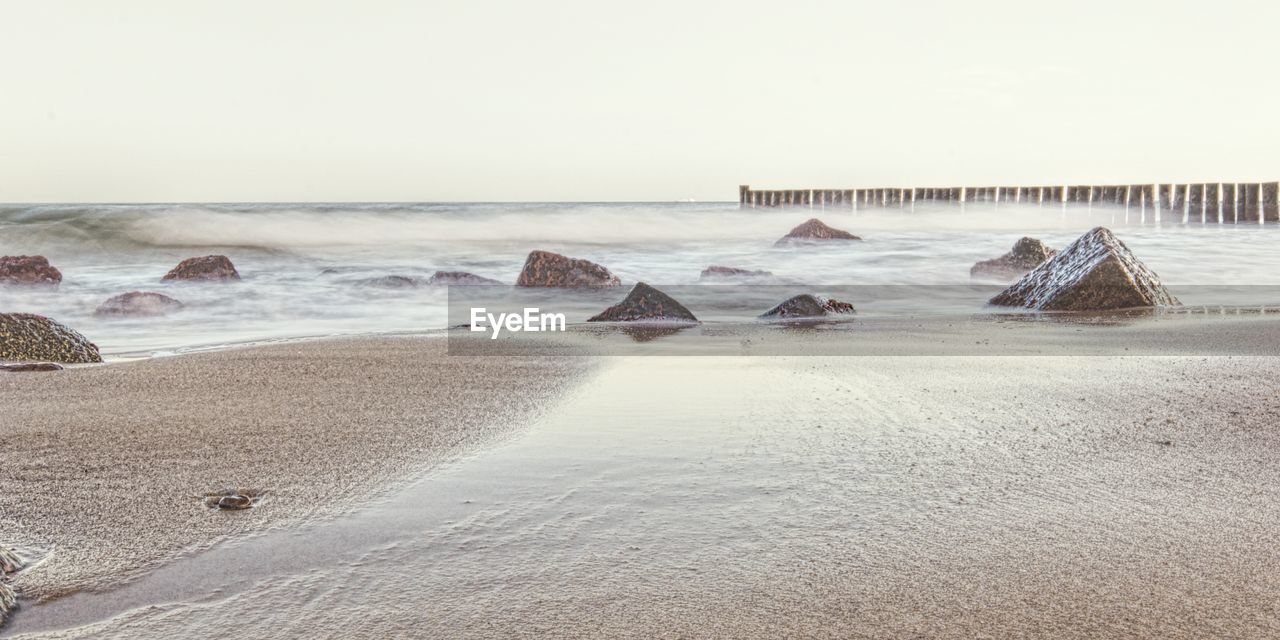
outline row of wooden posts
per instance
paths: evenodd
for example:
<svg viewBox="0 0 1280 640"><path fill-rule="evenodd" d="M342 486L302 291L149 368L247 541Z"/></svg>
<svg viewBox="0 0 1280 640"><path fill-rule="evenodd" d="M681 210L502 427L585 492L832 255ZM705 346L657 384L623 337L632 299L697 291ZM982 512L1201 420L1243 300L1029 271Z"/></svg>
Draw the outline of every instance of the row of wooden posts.
<svg viewBox="0 0 1280 640"><path fill-rule="evenodd" d="M864 209L881 208L906 208L918 203L950 202L954 203L1005 202L1037 206L1070 204L1124 207L1130 210L1137 209L1150 214L1151 221L1174 222L1280 222L1280 182L1261 183L1220 183L1007 187L757 190L741 184L739 203L742 208L790 207Z"/></svg>

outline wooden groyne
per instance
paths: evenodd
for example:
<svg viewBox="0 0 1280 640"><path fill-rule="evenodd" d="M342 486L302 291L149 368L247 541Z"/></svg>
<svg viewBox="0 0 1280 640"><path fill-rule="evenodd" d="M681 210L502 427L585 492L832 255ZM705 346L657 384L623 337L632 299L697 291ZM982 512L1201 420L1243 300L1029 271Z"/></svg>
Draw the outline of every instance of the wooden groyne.
<svg viewBox="0 0 1280 640"><path fill-rule="evenodd" d="M1143 220L1163 222L1246 223L1280 222L1280 182L1260 183L1214 183L1046 186L1028 187L968 187L845 189L756 190L742 184L739 189L739 203L741 208L773 208L784 207L864 209L881 208L909 208L918 203L1008 203L1035 206L1054 206L1077 205L1116 207L1141 211Z"/></svg>

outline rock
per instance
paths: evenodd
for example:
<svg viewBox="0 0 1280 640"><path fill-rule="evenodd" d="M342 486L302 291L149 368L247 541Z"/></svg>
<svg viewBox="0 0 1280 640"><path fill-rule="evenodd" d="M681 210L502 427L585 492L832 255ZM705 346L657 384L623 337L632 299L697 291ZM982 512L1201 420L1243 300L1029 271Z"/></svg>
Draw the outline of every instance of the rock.
<svg viewBox="0 0 1280 640"><path fill-rule="evenodd" d="M203 503L211 509L228 510L243 510L256 506L266 492L265 490L241 488L227 488L220 491L203 494Z"/></svg>
<svg viewBox="0 0 1280 640"><path fill-rule="evenodd" d="M18 607L17 602L16 594L13 588L7 583L0 581L0 626L1 628L11 615Z"/></svg>
<svg viewBox="0 0 1280 640"><path fill-rule="evenodd" d="M642 321L686 322L697 323L697 319L688 309L669 296L642 282L636 284L623 301L588 319L588 322L609 321L623 322Z"/></svg>
<svg viewBox="0 0 1280 640"><path fill-rule="evenodd" d="M819 296L808 294L802 294L793 297L781 303L762 314L759 318L807 318L820 317L837 314L854 314L855 310L852 304Z"/></svg>
<svg viewBox="0 0 1280 640"><path fill-rule="evenodd" d="M47 317L24 313L0 313L0 361L47 361L61 363L97 363L102 361L98 348L81 334Z"/></svg>
<svg viewBox="0 0 1280 640"><path fill-rule="evenodd" d="M47 259L43 256L2 256L0 260L0 285L56 286L62 281L62 275L59 270L50 265Z"/></svg>
<svg viewBox="0 0 1280 640"><path fill-rule="evenodd" d="M456 271L437 271L428 279L426 284L431 285L500 285L504 283L497 280L483 277L468 272Z"/></svg>
<svg viewBox="0 0 1280 640"><path fill-rule="evenodd" d="M571 258L551 252L536 250L530 253L515 285L525 287L563 287L567 288L613 286L621 285L621 281L606 268L588 260Z"/></svg>
<svg viewBox="0 0 1280 640"><path fill-rule="evenodd" d="M218 255L195 257L184 260L162 277L162 281L186 280L191 281L221 281L240 280L240 276L231 261L226 256Z"/></svg>
<svg viewBox="0 0 1280 640"><path fill-rule="evenodd" d="M848 232L827 226L817 218L813 218L792 229L788 234L776 242L774 246L785 246L791 244L830 240L861 240L861 238Z"/></svg>
<svg viewBox="0 0 1280 640"><path fill-rule="evenodd" d="M1000 278L1018 278L1030 271L1057 253L1038 239L1024 237L1017 241L1009 252L1000 257L976 263L971 269L971 276L986 276Z"/></svg>
<svg viewBox="0 0 1280 640"><path fill-rule="evenodd" d="M5 547L0 546L0 575L10 574L16 572L24 567L23 561L12 551Z"/></svg>
<svg viewBox="0 0 1280 640"><path fill-rule="evenodd" d="M166 295L154 292L138 291L133 291L110 298L95 310L95 316L159 316L180 310L184 305L179 301Z"/></svg>
<svg viewBox="0 0 1280 640"><path fill-rule="evenodd" d="M704 280L726 278L750 278L773 277L772 273L768 271L758 270L749 270L731 267L713 265L703 270L700 275L700 279Z"/></svg>
<svg viewBox="0 0 1280 640"><path fill-rule="evenodd" d="M51 362L35 362L25 363L0 363L0 371L11 372L40 372L59 371L65 369L62 365Z"/></svg>
<svg viewBox="0 0 1280 640"><path fill-rule="evenodd" d="M1103 227L1097 227L1079 238L1055 256L1040 265L989 301L991 305L1024 307L1042 311L1086 311L1176 305L1181 304L1161 283L1157 275L1140 262L1111 231Z"/></svg>
<svg viewBox="0 0 1280 640"><path fill-rule="evenodd" d="M398 289L415 288L420 285L420 281L414 277L395 275L384 276L359 280L355 282L355 286Z"/></svg>

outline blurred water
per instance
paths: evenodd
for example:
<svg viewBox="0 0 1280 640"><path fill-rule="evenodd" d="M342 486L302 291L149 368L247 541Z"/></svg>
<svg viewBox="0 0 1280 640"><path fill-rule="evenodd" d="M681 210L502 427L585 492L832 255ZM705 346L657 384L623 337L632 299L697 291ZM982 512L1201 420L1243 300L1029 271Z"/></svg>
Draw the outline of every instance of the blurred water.
<svg viewBox="0 0 1280 640"><path fill-rule="evenodd" d="M713 264L771 271L782 280L819 293L823 285L949 285L970 283L969 268L974 262L1004 254L1021 235L1034 235L1059 248L1097 224L1109 226L1176 291L1178 285L1280 285L1280 259L1275 258L1276 226L1203 224L1141 225L1139 212L1113 208L1042 208L1009 204L919 205L913 210L740 210L735 203L515 204L8 205L0 208L0 255L42 254L65 274L58 291L0 289L0 310L42 313L57 318L95 340L108 356L143 355L244 342L324 335L430 331L447 325L444 287L391 290L357 286L362 278L395 274L426 277L437 270L464 270L512 284L530 249L546 249L603 263L628 283L642 280L658 286L696 284L702 269ZM100 319L92 311L110 296L136 289L164 291L188 304L183 312L160 319ZM213 253L230 255L245 280L227 285L159 284L160 277L181 259ZM806 248L774 248L773 242L797 224L812 216L863 236L865 242ZM982 309L983 298L962 294L938 297L934 311L965 313ZM682 301L697 313L697 299ZM1188 303L1224 302L1193 298ZM877 312L862 304L860 314Z"/></svg>

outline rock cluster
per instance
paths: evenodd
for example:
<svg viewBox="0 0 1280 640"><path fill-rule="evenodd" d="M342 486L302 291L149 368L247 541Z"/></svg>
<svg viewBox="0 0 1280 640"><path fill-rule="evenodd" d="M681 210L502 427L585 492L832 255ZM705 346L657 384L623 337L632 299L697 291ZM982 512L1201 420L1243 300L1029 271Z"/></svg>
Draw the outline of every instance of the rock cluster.
<svg viewBox="0 0 1280 640"><path fill-rule="evenodd" d="M785 246L793 244L830 240L861 240L860 237L846 231L830 227L818 219L813 218L795 227L785 236L776 242L774 246Z"/></svg>
<svg viewBox="0 0 1280 640"><path fill-rule="evenodd" d="M1157 275L1149 269L1107 228L1097 227L1080 237L1062 251L1033 270L989 301L991 305L1021 307L1042 311L1090 311L1177 305L1181 303L1164 287Z"/></svg>
<svg viewBox="0 0 1280 640"><path fill-rule="evenodd" d="M684 306L666 294L642 282L636 284L623 301L588 319L588 322L610 321L619 322L646 321L679 322L698 322L697 318Z"/></svg>
<svg viewBox="0 0 1280 640"><path fill-rule="evenodd" d="M62 281L62 275L59 270L52 266L44 256L2 256L0 260L0 285L56 286Z"/></svg>
<svg viewBox="0 0 1280 640"><path fill-rule="evenodd" d="M103 362L98 348L81 334L47 317L34 314L18 313L0 313L0 361L44 361L60 363L92 363Z"/></svg>
<svg viewBox="0 0 1280 640"><path fill-rule="evenodd" d="M180 310L184 305L179 301L169 296L160 293L144 291L134 291L112 297L106 301L95 310L95 315L100 317L125 316L143 317L148 316L159 316Z"/></svg>
<svg viewBox="0 0 1280 640"><path fill-rule="evenodd" d="M516 286L525 287L562 287L566 288L616 286L621 284L620 280L603 266L587 260L571 258L548 251L536 250L530 253L516 282Z"/></svg>
<svg viewBox="0 0 1280 640"><path fill-rule="evenodd" d="M189 258L181 262L162 277L162 281L223 281L240 280L240 276L230 259L222 255L205 256Z"/></svg>
<svg viewBox="0 0 1280 640"><path fill-rule="evenodd" d="M971 269L971 276L982 276L1007 279L1020 277L1058 253L1036 238L1024 237L1017 241L1009 252L997 258L978 262Z"/></svg>
<svg viewBox="0 0 1280 640"><path fill-rule="evenodd" d="M810 318L841 314L855 314L853 304L810 294L801 294L784 301L762 314L760 318L768 319L785 318Z"/></svg>

